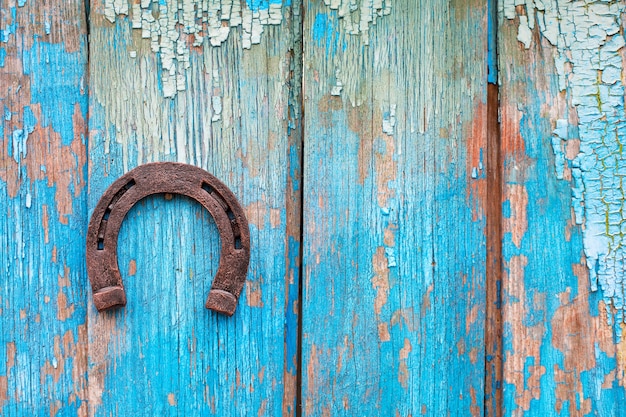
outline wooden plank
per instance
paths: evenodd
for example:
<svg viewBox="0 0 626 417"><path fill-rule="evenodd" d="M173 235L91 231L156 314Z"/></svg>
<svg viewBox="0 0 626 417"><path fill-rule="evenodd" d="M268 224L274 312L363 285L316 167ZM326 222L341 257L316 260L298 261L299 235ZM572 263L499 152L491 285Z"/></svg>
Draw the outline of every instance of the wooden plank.
<svg viewBox="0 0 626 417"><path fill-rule="evenodd" d="M617 343L622 323L617 324L615 336L608 320L613 314L619 322L621 292L610 290L611 282L621 282L624 273L623 264L611 262L619 257L620 249L605 247L606 232L613 233L614 215L604 216L623 203L619 170L624 164L621 151L615 152L623 133L624 120L623 67L622 3L586 2L546 3L546 8L515 7L512 1L500 1L499 50L502 152L503 162L503 264L504 372L503 381L504 415L521 416L572 415L625 415L624 342ZM593 292L591 273L596 273L600 279L599 291ZM606 307L609 302L614 306L608 318ZM623 235L614 237L613 243L620 244ZM598 217L603 225L598 232ZM606 165L598 166L606 156Z"/></svg>
<svg viewBox="0 0 626 417"><path fill-rule="evenodd" d="M359 10L346 14L330 9L321 1L306 2L304 37L305 154L303 288L303 416L395 415L482 415L484 399L484 340L486 239L484 206L485 188L487 61L486 5L480 1L394 1L389 14L376 18L376 11L367 33L348 35L356 18L358 28L364 28L372 3L358 2Z"/></svg>
<svg viewBox="0 0 626 417"><path fill-rule="evenodd" d="M4 277L0 288L0 414L11 416L54 415L87 416L86 297L86 276L84 264L84 248L86 217L86 130L87 105L86 84L87 55L85 11L81 2L68 3L55 0L41 2L20 0L0 3L0 185L0 268Z"/></svg>
<svg viewBox="0 0 626 417"><path fill-rule="evenodd" d="M225 182L237 196L247 212L251 230L251 259L248 280L234 316L229 318L208 311L203 307L219 258L219 241L214 223L198 204L177 196L168 201L161 196L146 199L133 208L123 224L119 239L119 262L128 295L128 306L113 313L98 314L92 306L89 310L89 390L91 415L203 415L236 416L294 414L296 397L298 262L300 165L298 47L299 17L291 12L300 6L257 4L258 15L247 14L252 9L222 11L222 20L216 21L205 12L201 46L193 46L194 34L188 34L187 13L201 11L193 1L185 2L179 11L177 1L156 2L140 11L147 20L136 22L138 3L127 13L118 3L93 1L90 43L90 210L107 186L121 174L143 162L173 160L201 166ZM281 25L266 25L258 16L275 19L277 10L283 14ZM156 17L162 33L151 46L150 35L155 28L150 16ZM262 28L261 44L244 51L247 37L252 44ZM227 26L242 16L244 28ZM219 9L230 2L204 2ZM220 45L221 31L231 32L226 40ZM189 21L202 23L200 14ZM178 78L170 78L170 68ZM104 18L117 20L114 25Z"/></svg>

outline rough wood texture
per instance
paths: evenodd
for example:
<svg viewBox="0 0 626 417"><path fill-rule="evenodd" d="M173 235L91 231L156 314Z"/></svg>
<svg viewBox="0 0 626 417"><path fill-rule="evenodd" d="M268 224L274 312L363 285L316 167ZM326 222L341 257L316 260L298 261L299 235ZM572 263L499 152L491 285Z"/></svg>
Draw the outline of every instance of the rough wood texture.
<svg viewBox="0 0 626 417"><path fill-rule="evenodd" d="M243 205L251 225L251 259L248 280L234 316L230 318L207 311L203 306L218 264L220 249L217 230L209 215L198 204L181 197L151 197L137 204L129 213L119 234L118 258L128 297L127 307L114 313L99 314L92 305L89 310L89 404L92 415L166 415L269 416L294 414L296 389L299 224L297 192L300 178L300 138L295 117L299 114L298 68L293 59L298 57L299 17L286 5L283 10L284 20L281 26L266 27L262 43L243 53L241 36L231 36L219 47L192 47L184 80L187 86L172 99L164 97L157 57L150 49L150 39L141 39L141 31L131 29L132 18L119 17L114 25L105 19L105 4L94 0L91 11L90 74L90 175L89 206L92 210L101 194L119 175L144 162L166 160L195 164L212 173L228 186Z"/></svg>
<svg viewBox="0 0 626 417"><path fill-rule="evenodd" d="M441 0L362 0L308 0L305 4L274 1L224 1L175 0L153 1L91 0L88 80L85 11L81 2L0 0L0 264L5 277L0 289L0 414L10 416L56 415L136 415L295 416L299 397L303 416L512 415L626 415L625 341L620 341L624 308L622 141L625 132L623 2L593 1L544 2ZM221 179L241 201L251 226L251 271L232 319L207 311L203 306L221 255L217 229L209 213L194 200L174 195L148 197L132 207L119 233L118 258L128 297L127 308L99 314L91 302L84 258L87 217L108 185L140 163L175 160L202 167ZM496 59L492 8L499 8ZM89 109L89 154L86 145L87 105Z"/></svg>
<svg viewBox="0 0 626 417"><path fill-rule="evenodd" d="M486 4L478 1L406 1L394 2L392 12L370 27L368 47L360 37L347 35L337 15L318 2L307 2L304 32L305 137L303 329L303 416L382 415L386 416L433 415L482 415L484 398L484 343L486 242L484 204L486 188L484 158L486 143L487 53Z"/></svg>
<svg viewBox="0 0 626 417"><path fill-rule="evenodd" d="M85 13L81 2L20 0L0 2L0 182L0 267L3 277L0 289L0 414L10 416L55 415L87 415L86 310L87 294L84 261L84 245L86 218L86 117L87 113L86 76L87 57Z"/></svg>
<svg viewBox="0 0 626 417"><path fill-rule="evenodd" d="M610 59L616 52L611 48L602 50L609 24L614 24L611 10L618 2L559 2L558 26L552 25L555 2L544 11L535 11L534 6L514 8L512 2L502 1L500 5L500 26L499 31L500 105L503 169L503 299L504 339L503 414L509 416L584 415L616 416L625 414L624 342L616 344L609 323L601 291L592 292L585 249L589 241L584 235L592 230L598 214L592 204L586 207L587 221L584 226L576 225L577 218L586 208L581 203L582 194L572 194L580 184L581 167L575 161L580 152L593 152L581 142L592 139L595 116L610 135L605 143L615 141L616 118L623 118L623 91L610 99L603 94L584 98L589 92L604 90L605 77L600 70L604 59ZM597 192L606 192L597 187L597 178L587 178L585 203L593 204ZM603 175L612 176L613 170L608 163ZM567 64L561 54L569 48ZM616 299L605 292L605 300ZM615 102L622 106L615 112ZM589 239L603 239L599 234ZM616 66L621 69L621 57ZM611 274L599 268L600 273ZM604 118L599 111L607 112Z"/></svg>

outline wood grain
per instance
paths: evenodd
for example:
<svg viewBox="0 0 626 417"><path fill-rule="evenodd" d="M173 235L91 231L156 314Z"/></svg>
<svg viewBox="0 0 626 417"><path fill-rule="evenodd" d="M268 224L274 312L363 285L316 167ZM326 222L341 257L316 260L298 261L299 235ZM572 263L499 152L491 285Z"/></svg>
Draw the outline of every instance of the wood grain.
<svg viewBox="0 0 626 417"><path fill-rule="evenodd" d="M130 211L120 230L118 259L128 297L128 306L112 314L98 314L92 305L89 310L90 406L92 415L208 415L231 416L294 415L296 398L298 261L299 243L298 191L300 182L299 90L297 57L299 20L290 7L284 7L284 23L276 27L266 27L262 43L245 52L236 28L220 47L190 48L190 66L186 71L186 89L179 91L175 98L163 98L158 59L150 49L150 41L140 38L141 31L131 30L131 18L119 17L114 25L104 19L104 4L92 1L90 57L90 182L89 205L92 209L105 188L118 176L142 162L171 160L193 164L210 171L232 190L246 210L251 230L251 260L248 278L235 315L230 319L205 310L204 303L219 260L219 241L215 224L199 205L185 198L156 196L142 201Z"/></svg>
<svg viewBox="0 0 626 417"><path fill-rule="evenodd" d="M369 47L357 36L347 35L335 12L331 12L318 2L306 2L304 37L305 154L303 286L303 416L395 415L482 415L484 398L484 340L486 239L484 201L486 197L485 175L487 71L486 5L481 2L451 1L394 2L390 15L378 19L369 29Z"/></svg>
<svg viewBox="0 0 626 417"><path fill-rule="evenodd" d="M578 64L575 60L559 69L554 62L558 52L537 27L530 35L532 40L527 49L518 39L519 17L510 20L501 14L498 35L500 78L500 112L503 166L503 305L503 416L586 415L624 415L624 342L618 343L608 319L601 292L592 292L584 249L583 226L576 225L576 215L572 203L572 161L578 152L571 147L577 142L579 119L570 87L560 83L559 72ZM553 143L558 119L565 119L570 126L568 143L563 160L563 179L559 179ZM558 147L567 142L556 136ZM587 5L567 5L585 10ZM594 187L588 187L586 192L594 192ZM562 27L567 28L565 19Z"/></svg>
<svg viewBox="0 0 626 417"><path fill-rule="evenodd" d="M55 415L87 416L86 277L84 262L84 248L86 217L86 178L87 56L85 11L81 2L45 1L22 1L0 3L0 153L0 269L4 277L0 289L0 414L10 416Z"/></svg>
<svg viewBox="0 0 626 417"><path fill-rule="evenodd" d="M597 132L594 116L618 139L601 143L615 147L623 128L623 23L615 24L624 7L618 2L560 2L561 27L538 25L553 12L503 1L430 0L364 1L248 2L246 22L207 20L216 31L199 46L190 26L164 40L145 38L133 25L133 6L125 1L91 0L89 23L82 2L20 0L0 2L0 268L6 277L0 287L0 414L10 416L56 415L383 416L450 415L623 415L626 402L620 262L606 269L608 256L594 258L593 244L606 242L590 232L603 212L584 211L597 195L608 196L606 234L621 242L611 204L622 201L621 187L597 188L594 168L582 173L574 161ZM120 231L118 256L129 304L116 312L98 313L92 304L84 261L87 217L106 188L119 176L140 164L154 161L179 161L205 168L226 183L242 202L251 225L252 252L250 272L235 317L227 318L205 310L204 302L217 268L221 243L212 217L196 202L176 195L154 196L139 202L129 213ZM613 182L620 174L621 149L616 167L597 171ZM568 23L595 23L586 33ZM585 82L597 89L597 94L583 95ZM181 43L176 51L168 49L168 39ZM496 5L500 13L496 33L493 21ZM555 29L568 42L558 44ZM176 76L162 78L173 67Z"/></svg>

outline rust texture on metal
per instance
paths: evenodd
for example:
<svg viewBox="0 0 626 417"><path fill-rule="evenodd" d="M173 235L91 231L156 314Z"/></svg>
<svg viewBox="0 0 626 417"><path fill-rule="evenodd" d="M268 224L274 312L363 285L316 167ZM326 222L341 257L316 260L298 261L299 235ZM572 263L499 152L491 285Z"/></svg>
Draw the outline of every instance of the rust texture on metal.
<svg viewBox="0 0 626 417"><path fill-rule="evenodd" d="M96 308L100 311L126 305L126 297L117 259L117 243L119 230L128 211L141 199L154 194L178 194L193 198L209 211L216 223L221 238L221 254L217 273L215 277L206 302L206 308L231 316L234 312L247 275L250 253L250 237L248 223L244 212L233 193L219 180L201 168L181 163L165 162L157 162L139 166L116 180L104 193L92 214L88 228L86 257L88 274L91 284Z"/></svg>

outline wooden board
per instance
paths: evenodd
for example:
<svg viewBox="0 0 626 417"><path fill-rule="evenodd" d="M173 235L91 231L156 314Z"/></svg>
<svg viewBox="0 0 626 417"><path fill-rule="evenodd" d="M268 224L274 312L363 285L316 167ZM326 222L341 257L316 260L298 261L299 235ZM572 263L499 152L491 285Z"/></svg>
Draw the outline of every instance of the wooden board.
<svg viewBox="0 0 626 417"><path fill-rule="evenodd" d="M591 292L590 271L587 261L592 261L589 242L602 236L584 236L594 231L592 208L596 191L609 203L610 197L576 161L580 151L589 150L591 119L603 120L607 141L615 143L614 131L623 123L623 88L618 80L607 82L608 73L616 69L622 73L620 52L602 47L612 38L610 26L620 28L619 2L613 4L570 2L546 7L545 11L513 6L511 2L502 1L500 5L499 52L503 190L503 287L502 291L503 329L503 408L499 415L523 416L569 415L621 415L625 414L624 342L618 343L621 331L619 322L614 333L604 304L617 299L601 289ZM587 91L599 91L610 85L622 92L611 100L602 94L590 101L581 99L581 81ZM602 76L606 61L618 65ZM582 177L585 191L576 195ZM602 175L613 176L608 164ZM604 117L597 112L601 101ZM586 59L581 53L598 59ZM619 193L620 187L609 186ZM615 308L610 315L620 312Z"/></svg>
<svg viewBox="0 0 626 417"><path fill-rule="evenodd" d="M487 56L486 5L479 1L395 1L389 14L371 21L368 32L349 36L347 19L367 15L369 2L360 2L362 9L341 18L320 1L307 1L304 28L304 95L305 121L303 247L303 416L394 415L482 415L484 399L484 344L486 239L484 206L486 189L485 170L486 140Z"/></svg>
<svg viewBox="0 0 626 417"><path fill-rule="evenodd" d="M189 68L178 55L178 82L166 81L166 49L152 52L150 39L142 39L143 29L131 29L137 12L115 9L111 2L91 2L89 206L91 210L106 187L121 174L139 164L159 160L191 163L208 170L228 185L245 208L250 223L252 252L248 279L235 316L228 318L206 310L204 304L219 258L219 241L214 221L196 203L184 198L156 196L139 203L129 214L119 235L119 264L128 295L128 306L116 312L99 314L91 305L89 309L89 390L91 415L181 415L258 416L294 415L296 397L297 317L299 233L298 197L300 176L298 45L299 18L285 5L281 26L265 26L261 44L246 50L241 28L234 28L220 47L212 47L207 37L203 46L192 46L193 36L184 34L175 50L188 55ZM147 14L162 17L166 11L152 9ZM178 2L162 2L170 8ZM163 38L176 33L162 32Z"/></svg>
<svg viewBox="0 0 626 417"><path fill-rule="evenodd" d="M0 289L0 414L12 416L57 415L87 416L86 304L87 300L84 249L86 218L86 181L87 55L85 11L81 2L68 3L54 0L42 2L20 0L0 3L0 187L0 268L3 277Z"/></svg>
<svg viewBox="0 0 626 417"><path fill-rule="evenodd" d="M622 2L570 2L518 5L516 1L314 1L300 2L258 1L208 1L206 10L194 9L197 0L138 2L92 0L88 25L83 4L21 0L0 4L0 267L5 277L0 287L0 415L56 415L303 415L312 416L395 415L620 415L625 414L623 264L621 139L625 132ZM247 283L235 316L227 319L203 308L217 266L220 246L215 223L199 204L179 196L154 196L139 203L127 216L119 237L119 263L129 298L125 309L101 314L93 308L84 264L87 217L108 185L133 167L150 161L180 161L203 167L224 181L243 203L251 225L252 257Z"/></svg>

